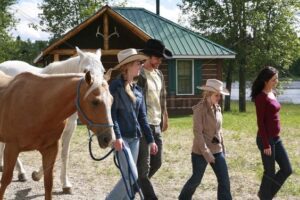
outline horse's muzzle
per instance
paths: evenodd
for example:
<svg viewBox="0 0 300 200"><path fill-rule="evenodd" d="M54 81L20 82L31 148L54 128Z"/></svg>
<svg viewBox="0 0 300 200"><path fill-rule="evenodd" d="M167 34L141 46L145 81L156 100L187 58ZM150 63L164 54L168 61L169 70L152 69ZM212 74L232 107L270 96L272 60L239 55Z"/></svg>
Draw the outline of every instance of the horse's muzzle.
<svg viewBox="0 0 300 200"><path fill-rule="evenodd" d="M101 131L97 131L97 133L96 133L99 145L102 148L108 148L106 147L111 146L112 143L115 139L115 134L112 127L108 127L110 128L106 128L106 129Z"/></svg>

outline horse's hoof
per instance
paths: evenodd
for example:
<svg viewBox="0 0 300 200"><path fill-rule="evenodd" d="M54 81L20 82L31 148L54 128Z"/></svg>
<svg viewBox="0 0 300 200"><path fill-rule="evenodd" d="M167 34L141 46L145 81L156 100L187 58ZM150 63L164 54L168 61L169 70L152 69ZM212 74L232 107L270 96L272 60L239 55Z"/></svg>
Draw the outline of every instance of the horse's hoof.
<svg viewBox="0 0 300 200"><path fill-rule="evenodd" d="M25 173L22 173L18 175L18 180L21 182L26 182L27 180L27 178Z"/></svg>
<svg viewBox="0 0 300 200"><path fill-rule="evenodd" d="M41 179L38 177L38 173L39 172L35 171L33 172L32 173L32 178L34 181L38 181Z"/></svg>
<svg viewBox="0 0 300 200"><path fill-rule="evenodd" d="M3 166L0 166L0 172L3 172Z"/></svg>
<svg viewBox="0 0 300 200"><path fill-rule="evenodd" d="M72 188L70 187L67 187L63 188L63 194L72 194Z"/></svg>

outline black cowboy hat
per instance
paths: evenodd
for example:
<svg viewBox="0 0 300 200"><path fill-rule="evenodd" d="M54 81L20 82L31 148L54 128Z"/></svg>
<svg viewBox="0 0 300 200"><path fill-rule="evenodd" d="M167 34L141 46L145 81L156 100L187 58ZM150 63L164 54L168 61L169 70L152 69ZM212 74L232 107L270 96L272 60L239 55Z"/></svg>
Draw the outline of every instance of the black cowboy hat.
<svg viewBox="0 0 300 200"><path fill-rule="evenodd" d="M140 50L140 51L149 56L154 55L152 56L163 57L167 59L173 58L172 57L172 52L166 48L165 49L165 45L159 40L153 39L149 39L146 43L146 45L144 49Z"/></svg>

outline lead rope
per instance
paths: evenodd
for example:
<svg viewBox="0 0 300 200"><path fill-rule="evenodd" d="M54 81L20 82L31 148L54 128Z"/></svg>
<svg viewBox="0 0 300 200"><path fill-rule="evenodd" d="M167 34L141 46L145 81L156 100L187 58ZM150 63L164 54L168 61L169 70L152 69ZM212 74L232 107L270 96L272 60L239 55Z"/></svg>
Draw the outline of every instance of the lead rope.
<svg viewBox="0 0 300 200"><path fill-rule="evenodd" d="M138 192L141 200L144 200L144 197L141 190L139 185L133 174L129 161L129 156L127 151L124 147L122 150L123 150L127 163L128 168L129 184L127 184L124 173L120 166L119 156L119 152L117 150L114 158L114 162L116 166L120 171L122 176L128 197L132 200L134 200L135 196L135 192ZM132 179L134 183L132 185Z"/></svg>
<svg viewBox="0 0 300 200"><path fill-rule="evenodd" d="M126 190L126 192L128 196L131 200L134 200L135 196L135 192L138 192L141 200L144 200L144 197L139 185L137 181L133 175L132 169L129 162L129 156L127 151L124 147L122 150L123 150L126 160L128 168L129 184L127 184L124 173L120 166L119 156L119 152L117 150L113 159L114 161L115 166L120 170L122 178L123 179ZM107 154L100 158L97 158L93 155L92 150L92 139L93 135L91 133L90 135L90 130L88 128L89 140L89 152L92 159L96 161L101 161L108 157L114 150L114 148L111 149ZM133 183L132 185L132 180L134 180Z"/></svg>
<svg viewBox="0 0 300 200"><path fill-rule="evenodd" d="M102 157L98 158L96 158L92 152L92 137L96 135L93 135L91 134L89 129L88 128L89 142L89 153L92 159L96 161L101 161L108 157L114 150L114 148L111 149L107 154Z"/></svg>

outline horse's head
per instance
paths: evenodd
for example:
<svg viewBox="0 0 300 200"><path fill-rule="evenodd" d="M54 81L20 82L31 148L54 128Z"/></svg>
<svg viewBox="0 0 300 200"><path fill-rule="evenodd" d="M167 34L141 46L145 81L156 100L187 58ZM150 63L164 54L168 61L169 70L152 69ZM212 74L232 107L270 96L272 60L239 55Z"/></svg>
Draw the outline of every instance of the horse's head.
<svg viewBox="0 0 300 200"><path fill-rule="evenodd" d="M78 88L77 106L78 114L79 118L82 123L87 125L90 130L97 136L100 147L104 148L108 147L115 138L115 134L113 128L113 124L111 116L111 109L113 98L109 91L107 82L103 79L97 79L88 71L83 79L82 79Z"/></svg>
<svg viewBox="0 0 300 200"><path fill-rule="evenodd" d="M83 72L91 71L94 74L104 74L105 70L105 69L102 64L101 59L101 51L99 48L96 52L96 53L85 52L81 51L77 46L76 48L77 53L79 56L79 63L80 71Z"/></svg>

